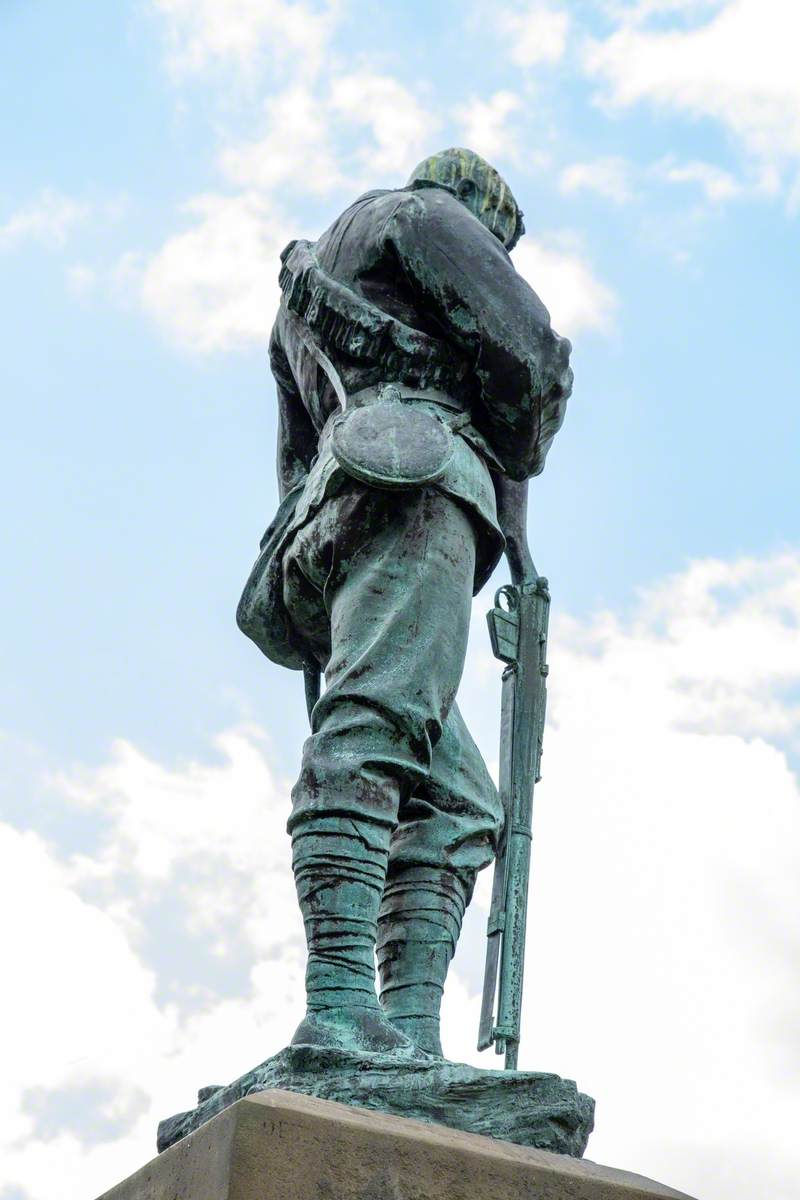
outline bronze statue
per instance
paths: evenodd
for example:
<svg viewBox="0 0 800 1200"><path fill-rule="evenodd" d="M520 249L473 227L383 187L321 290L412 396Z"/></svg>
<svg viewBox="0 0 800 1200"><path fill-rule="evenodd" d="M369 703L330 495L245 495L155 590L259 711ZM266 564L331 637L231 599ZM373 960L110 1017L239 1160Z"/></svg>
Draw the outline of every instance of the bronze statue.
<svg viewBox="0 0 800 1200"><path fill-rule="evenodd" d="M281 304L269 346L279 408L278 469L281 501L236 613L240 627L273 661L304 672L311 725L289 817L295 880L307 936L307 1010L289 1046L227 1086L200 1089L197 1108L160 1123L159 1148L164 1149L243 1096L273 1087L294 1090L575 1155L582 1155L593 1123L593 1102L566 1079L534 1072L480 1070L443 1059L438 1018L444 983L478 873L497 856L480 1041L506 1051L506 1066L516 1067L531 796L543 725L547 589L535 571L524 539L528 479L541 471L571 390L570 343L553 332L546 308L515 269L508 253L523 232L522 212L503 178L477 154L452 148L422 162L405 187L361 195L316 242L293 241L282 254ZM494 650L505 663L502 803L454 700L465 661L472 599L506 552L513 579L490 616ZM498 1021L493 1009L499 965Z"/></svg>
<svg viewBox="0 0 800 1200"><path fill-rule="evenodd" d="M454 701L466 654L471 602L507 548L512 562L520 557L519 532L509 545L502 535L517 527L527 479L541 471L571 388L570 343L553 332L543 303L516 271L508 253L523 232L522 213L504 179L477 154L450 149L422 162L403 189L368 192L353 203L315 243L292 242L282 256L282 301L269 348L279 403L278 471L282 506L240 607L240 625L274 661L306 669L312 680L317 666L325 671L326 688L315 704L290 818L294 872L308 940L307 1011L294 1043L440 1054L439 1007L445 978L478 871L494 858L504 820L499 796ZM381 1002L375 993L373 955L377 945Z"/></svg>

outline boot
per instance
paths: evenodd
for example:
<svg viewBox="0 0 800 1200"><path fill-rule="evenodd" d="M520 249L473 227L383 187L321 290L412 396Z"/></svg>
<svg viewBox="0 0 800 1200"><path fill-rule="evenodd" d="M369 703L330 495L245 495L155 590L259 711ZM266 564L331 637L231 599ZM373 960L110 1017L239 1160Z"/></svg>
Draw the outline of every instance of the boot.
<svg viewBox="0 0 800 1200"><path fill-rule="evenodd" d="M445 979L459 936L464 913L474 886L475 872L444 870L436 867L399 864L391 868L385 885L379 918L377 952L381 983L380 1002L392 1024L408 1035L421 1050L441 1056L440 1009Z"/></svg>
<svg viewBox="0 0 800 1200"><path fill-rule="evenodd" d="M306 976L307 1014L294 1036L293 1044L314 1045L366 1053L391 1053L420 1058L410 1038L390 1024L376 996L374 955L377 920L388 858L388 830L359 821L321 818L303 823L293 835L293 866L298 897L304 920L308 952ZM344 826L347 832L339 832L336 826Z"/></svg>

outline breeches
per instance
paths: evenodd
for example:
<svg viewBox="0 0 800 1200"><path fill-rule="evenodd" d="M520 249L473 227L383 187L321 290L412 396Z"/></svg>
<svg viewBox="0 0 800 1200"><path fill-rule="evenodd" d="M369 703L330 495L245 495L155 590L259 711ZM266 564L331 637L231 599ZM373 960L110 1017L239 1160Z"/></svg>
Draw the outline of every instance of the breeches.
<svg viewBox="0 0 800 1200"><path fill-rule="evenodd" d="M295 535L284 556L284 598L295 627L325 669L326 687L312 714L312 733L304 747L301 772L293 793L289 829L295 840L336 838L341 832L356 835L368 852L388 851L391 864L432 865L471 873L492 861L503 818L498 793L454 701L466 654L475 564L476 532L465 508L434 488L389 493L348 480Z"/></svg>

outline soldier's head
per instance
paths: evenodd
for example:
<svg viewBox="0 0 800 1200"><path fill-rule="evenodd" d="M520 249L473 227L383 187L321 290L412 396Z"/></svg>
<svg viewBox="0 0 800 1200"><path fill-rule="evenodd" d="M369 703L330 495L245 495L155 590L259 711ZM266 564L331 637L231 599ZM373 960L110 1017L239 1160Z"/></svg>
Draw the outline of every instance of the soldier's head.
<svg viewBox="0 0 800 1200"><path fill-rule="evenodd" d="M425 181L449 188L502 243L509 251L515 246L524 232L523 215L510 189L499 173L485 160L475 152L462 148L450 148L424 159L411 174L409 185L417 181Z"/></svg>

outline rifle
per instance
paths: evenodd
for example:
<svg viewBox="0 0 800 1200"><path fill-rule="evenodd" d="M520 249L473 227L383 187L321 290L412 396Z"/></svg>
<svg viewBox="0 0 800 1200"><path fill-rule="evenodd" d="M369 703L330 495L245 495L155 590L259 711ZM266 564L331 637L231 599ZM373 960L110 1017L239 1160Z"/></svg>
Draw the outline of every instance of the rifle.
<svg viewBox="0 0 800 1200"><path fill-rule="evenodd" d="M487 951L478 1045L480 1051L494 1044L497 1054L505 1053L505 1069L515 1070L517 1065L520 1032L531 843L533 791L539 776L546 703L546 652L550 597L546 579L537 574L528 546L526 533L527 485L507 487L513 507L502 522L512 583L498 589L493 608L487 615L493 654L506 664L502 678L500 757L500 792L505 814L505 824L495 863L491 905L487 929ZM497 1020L494 1015L497 996Z"/></svg>

